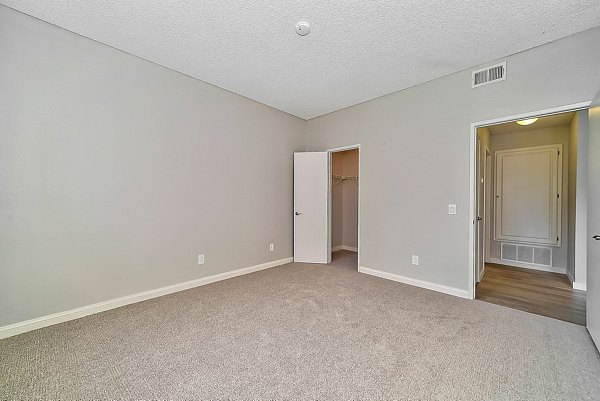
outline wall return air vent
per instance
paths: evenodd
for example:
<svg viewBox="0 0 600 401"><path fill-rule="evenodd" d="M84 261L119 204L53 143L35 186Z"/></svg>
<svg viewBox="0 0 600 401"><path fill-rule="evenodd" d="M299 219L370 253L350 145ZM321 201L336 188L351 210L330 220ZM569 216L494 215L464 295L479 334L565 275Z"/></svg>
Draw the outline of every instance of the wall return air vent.
<svg viewBox="0 0 600 401"><path fill-rule="evenodd" d="M498 64L491 66L486 67L472 72L472 88L474 88L485 85L502 81L506 79L506 61Z"/></svg>
<svg viewBox="0 0 600 401"><path fill-rule="evenodd" d="M514 262L518 262L533 265L549 267L552 267L552 248L546 247L533 246L521 244L506 243L502 242L501 245L501 260Z"/></svg>

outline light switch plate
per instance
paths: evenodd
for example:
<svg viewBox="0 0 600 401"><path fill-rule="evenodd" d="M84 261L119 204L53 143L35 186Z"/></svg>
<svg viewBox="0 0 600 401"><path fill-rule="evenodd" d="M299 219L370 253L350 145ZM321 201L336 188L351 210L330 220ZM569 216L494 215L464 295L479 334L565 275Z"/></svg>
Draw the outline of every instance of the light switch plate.
<svg viewBox="0 0 600 401"><path fill-rule="evenodd" d="M451 215L456 215L457 213L457 208L456 204L449 204L448 209L448 214Z"/></svg>
<svg viewBox="0 0 600 401"><path fill-rule="evenodd" d="M415 265L419 265L419 257L416 255L412 255L412 264Z"/></svg>

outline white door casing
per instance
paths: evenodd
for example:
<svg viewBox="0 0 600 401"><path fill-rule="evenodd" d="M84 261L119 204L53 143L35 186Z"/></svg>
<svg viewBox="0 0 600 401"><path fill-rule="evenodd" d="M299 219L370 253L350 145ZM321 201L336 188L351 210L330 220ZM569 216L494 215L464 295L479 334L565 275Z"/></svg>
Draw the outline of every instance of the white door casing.
<svg viewBox="0 0 600 401"><path fill-rule="evenodd" d="M480 165L478 183L478 193L477 218L479 223L477 227L478 233L478 258L477 262L478 266L478 281L481 281L483 277L485 268L486 249L485 242L486 238L487 222L486 197L487 197L487 182L488 178L487 174L488 160L488 155L489 151L486 149L480 149Z"/></svg>
<svg viewBox="0 0 600 401"><path fill-rule="evenodd" d="M600 93L593 102L589 112L588 173L588 237L587 260L587 327L590 334L596 345L600 350Z"/></svg>
<svg viewBox="0 0 600 401"><path fill-rule="evenodd" d="M477 213L476 206L476 148L477 128L499 124L514 121L543 116L586 109L590 107L591 101L584 101L586 102L573 103L541 110L537 110L513 115L495 118L471 123L469 147L470 151L469 164L469 186L470 190L469 203L469 214L474 222ZM477 277L475 252L476 240L475 242L476 235L475 223L469 226L469 247L468 251L469 269L469 297L475 299ZM494 200L495 194L490 189L490 202ZM493 238L493 233L490 233L489 238ZM489 222L492 217L491 212Z"/></svg>
<svg viewBox="0 0 600 401"><path fill-rule="evenodd" d="M328 263L329 254L328 235L328 204L329 182L329 152L295 152L294 157L294 262L319 263Z"/></svg>
<svg viewBox="0 0 600 401"><path fill-rule="evenodd" d="M484 179L484 243L484 267L487 260L489 262L490 257L491 221L491 204L490 199L492 195L492 160L491 151L486 147L486 157Z"/></svg>
<svg viewBox="0 0 600 401"><path fill-rule="evenodd" d="M477 140L477 150L476 161L477 165L476 190L476 219L475 223L476 237L476 255L477 277L477 282L481 281L484 267L483 256L483 243L484 239L483 220L483 186L482 182L483 176L483 166L481 154L482 147L479 137Z"/></svg>

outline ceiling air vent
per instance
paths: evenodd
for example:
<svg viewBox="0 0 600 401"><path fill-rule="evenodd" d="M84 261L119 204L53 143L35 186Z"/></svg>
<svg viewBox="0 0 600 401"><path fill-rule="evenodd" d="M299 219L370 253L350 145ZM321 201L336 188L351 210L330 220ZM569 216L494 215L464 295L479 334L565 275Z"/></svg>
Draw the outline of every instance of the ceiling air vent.
<svg viewBox="0 0 600 401"><path fill-rule="evenodd" d="M498 64L481 69L473 71L472 74L472 88L473 88L505 80L506 78L506 62Z"/></svg>

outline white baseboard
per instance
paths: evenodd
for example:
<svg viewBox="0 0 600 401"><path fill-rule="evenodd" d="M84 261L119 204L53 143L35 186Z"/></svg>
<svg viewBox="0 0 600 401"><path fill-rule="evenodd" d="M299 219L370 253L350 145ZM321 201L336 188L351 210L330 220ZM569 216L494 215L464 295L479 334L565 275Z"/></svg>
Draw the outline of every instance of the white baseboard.
<svg viewBox="0 0 600 401"><path fill-rule="evenodd" d="M572 285L572 288L576 290L586 291L586 283L580 283L576 282L572 275L570 271L567 270L566 273L567 276Z"/></svg>
<svg viewBox="0 0 600 401"><path fill-rule="evenodd" d="M575 281L570 271L566 270L566 275L569 280L572 285Z"/></svg>
<svg viewBox="0 0 600 401"><path fill-rule="evenodd" d="M484 263L482 268L478 275L478 279L477 282L481 282L485 274L485 263Z"/></svg>
<svg viewBox="0 0 600 401"><path fill-rule="evenodd" d="M434 283L398 275L378 270L363 267L359 267L359 272L398 282L410 285L435 291L467 299L471 299L469 291Z"/></svg>
<svg viewBox="0 0 600 401"><path fill-rule="evenodd" d="M293 257L282 259L235 270L176 284L118 298L74 309L45 316L1 327L0 328L0 339L5 338L37 329L83 317L134 303L201 286L266 269L293 262Z"/></svg>
<svg viewBox="0 0 600 401"><path fill-rule="evenodd" d="M346 245L341 245L332 248L331 251L334 252L341 250L345 250L354 252L358 252L358 248L356 247L344 246Z"/></svg>
<svg viewBox="0 0 600 401"><path fill-rule="evenodd" d="M549 267L518 262L508 261L495 258L490 258L490 263L505 265L522 268L525 268L534 270L550 272L563 274L567 274L566 268L558 267Z"/></svg>

